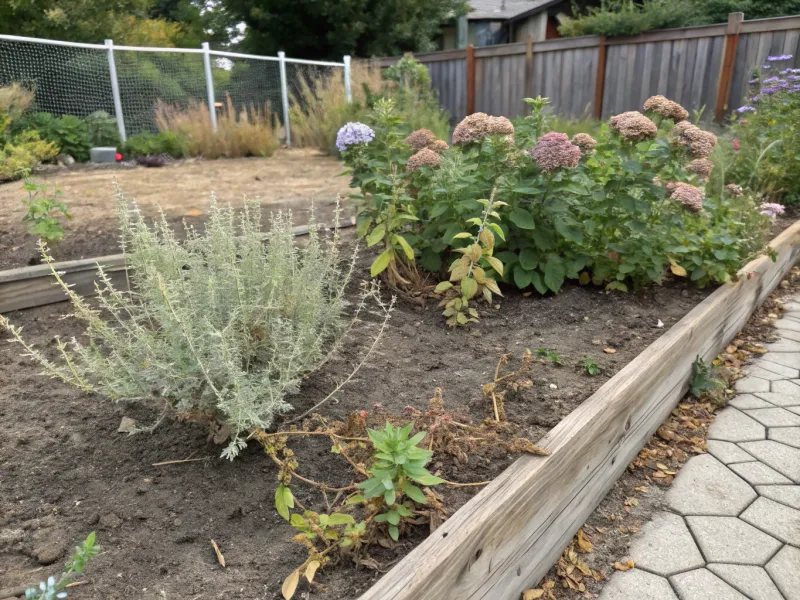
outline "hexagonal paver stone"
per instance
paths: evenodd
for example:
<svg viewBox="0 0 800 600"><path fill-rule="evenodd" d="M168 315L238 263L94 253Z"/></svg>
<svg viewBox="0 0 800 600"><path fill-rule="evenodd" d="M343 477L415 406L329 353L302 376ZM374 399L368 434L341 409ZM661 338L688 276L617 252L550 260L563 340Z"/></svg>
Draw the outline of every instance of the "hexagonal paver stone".
<svg viewBox="0 0 800 600"><path fill-rule="evenodd" d="M763 355L759 361L755 364L759 364L763 361L766 361L781 365L794 370L800 369L800 353L788 352L782 353L770 353ZM800 321L796 324L800 327Z"/></svg>
<svg viewBox="0 0 800 600"><path fill-rule="evenodd" d="M775 327L780 330L783 330L791 332L800 332L800 322L796 321L792 319L781 319L775 322ZM785 336L782 335L782 337L787 337Z"/></svg>
<svg viewBox="0 0 800 600"><path fill-rule="evenodd" d="M708 570L703 568L673 576L670 581L682 600L748 600L746 597Z"/></svg>
<svg viewBox="0 0 800 600"><path fill-rule="evenodd" d="M800 398L777 391L771 392L759 392L755 394L756 397L763 400L776 407L785 407L800 406ZM785 381L776 381L772 382L773 389L780 384L787 384L791 382L783 380Z"/></svg>
<svg viewBox="0 0 800 600"><path fill-rule="evenodd" d="M790 329L782 328L779 333L781 338L787 340L800 342L800 332Z"/></svg>
<svg viewBox="0 0 800 600"><path fill-rule="evenodd" d="M635 569L625 572L617 572L603 588L599 600L678 600L669 583L665 578Z"/></svg>
<svg viewBox="0 0 800 600"><path fill-rule="evenodd" d="M748 416L744 413L732 407L727 407L717 415L715 419L711 424L708 431L708 439L715 439L725 441L735 442L754 441L766 439L766 428L761 424Z"/></svg>
<svg viewBox="0 0 800 600"><path fill-rule="evenodd" d="M739 393L750 393L764 391L769 391L770 387L768 380L750 376L749 376L735 382L735 390Z"/></svg>
<svg viewBox="0 0 800 600"><path fill-rule="evenodd" d="M779 340L778 342L765 344L764 343L764 347L770 352L800 352L800 342L796 342L791 340Z"/></svg>
<svg viewBox="0 0 800 600"><path fill-rule="evenodd" d="M708 440L707 445L707 452L724 464L747 462L751 462L755 460L753 456L747 453L734 443L717 440Z"/></svg>
<svg viewBox="0 0 800 600"><path fill-rule="evenodd" d="M753 526L735 517L695 516L686 519L689 526L706 560L710 563L719 563L757 565L764 565L775 553L782 546L781 542Z"/></svg>
<svg viewBox="0 0 800 600"><path fill-rule="evenodd" d="M782 541L800 547L800 510L794 509L769 499L761 497L756 501L740 516L740 519L755 526Z"/></svg>
<svg viewBox="0 0 800 600"><path fill-rule="evenodd" d="M794 379L792 380L783 380L776 382L771 385L771 391L783 394L792 397L800 399L800 386L798 383L800 380Z"/></svg>
<svg viewBox="0 0 800 600"><path fill-rule="evenodd" d="M787 372L776 372L777 369L787 369L779 365L774 365L776 369L772 369L765 367L767 366L762 367L762 361L758 361L760 362L746 368L747 378L751 377L766 380L769 382L785 379L796 378L800 372L793 369L788 369ZM738 387L736 391L741 391Z"/></svg>
<svg viewBox="0 0 800 600"><path fill-rule="evenodd" d="M772 408L776 406L763 399L752 394L739 394L728 402L728 405L741 410L747 409L768 408ZM772 392L761 392L764 394L769 394Z"/></svg>
<svg viewBox="0 0 800 600"><path fill-rule="evenodd" d="M800 448L800 427L786 427L784 428L770 428L768 431L768 438L796 448Z"/></svg>
<svg viewBox="0 0 800 600"><path fill-rule="evenodd" d="M763 567L743 565L717 564L709 564L706 568L730 585L753 600L785 600Z"/></svg>
<svg viewBox="0 0 800 600"><path fill-rule="evenodd" d="M746 442L741 444L741 447L756 458L795 482L800 484L800 450L773 440L764 440L755 442Z"/></svg>
<svg viewBox="0 0 800 600"><path fill-rule="evenodd" d="M635 539L629 553L636 566L659 575L668 576L684 571L704 566L705 562L690 533L683 519L677 515L665 512L659 512L654 515L651 521L645 525L640 536Z"/></svg>
<svg viewBox="0 0 800 600"><path fill-rule="evenodd" d="M760 409L750 409L742 411L748 416L754 419L760 423L768 427L800 426L800 416L782 408L764 408Z"/></svg>
<svg viewBox="0 0 800 600"><path fill-rule="evenodd" d="M750 486L727 467L710 454L693 456L682 469L666 496L667 507L683 515L707 515L736 516L758 496Z"/></svg>
<svg viewBox="0 0 800 600"><path fill-rule="evenodd" d="M800 509L800 486L784 485L767 485L763 486L758 486L756 489L759 495L796 509Z"/></svg>
<svg viewBox="0 0 800 600"><path fill-rule="evenodd" d="M753 486L759 485L778 484L792 484L791 480L768 466L760 462L749 462L747 463L736 463L729 465L729 468Z"/></svg>
<svg viewBox="0 0 800 600"><path fill-rule="evenodd" d="M786 410L800 415L800 406L788 406L790 407L786 407Z"/></svg>
<svg viewBox="0 0 800 600"><path fill-rule="evenodd" d="M786 600L800 600L800 567L800 549L794 548L790 546L785 546L768 564L766 567L767 572L771 575L776 584L783 594Z"/></svg>

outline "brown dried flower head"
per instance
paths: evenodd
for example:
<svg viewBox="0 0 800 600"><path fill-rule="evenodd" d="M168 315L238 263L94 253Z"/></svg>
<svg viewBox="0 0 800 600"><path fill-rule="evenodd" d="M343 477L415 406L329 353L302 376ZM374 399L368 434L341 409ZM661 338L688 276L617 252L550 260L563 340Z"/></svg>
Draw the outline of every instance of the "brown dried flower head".
<svg viewBox="0 0 800 600"><path fill-rule="evenodd" d="M675 182L673 186L670 198L679 202L688 210L692 212L701 212L703 207L703 200L705 196L703 190L689 184L680 182ZM671 188L668 184L667 189Z"/></svg>
<svg viewBox="0 0 800 600"><path fill-rule="evenodd" d="M686 121L676 123L671 132L672 137L679 145L684 146L691 155L695 158L705 158L710 154L717 142L716 136L709 132L702 130L698 127Z"/></svg>
<svg viewBox="0 0 800 600"><path fill-rule="evenodd" d="M453 132L452 141L455 144L466 144L478 142L489 135L504 135L511 136L515 132L512 124L506 117L493 117L484 113L478 112L464 118L456 127Z"/></svg>
<svg viewBox="0 0 800 600"><path fill-rule="evenodd" d="M428 129L423 128L415 131L405 138L405 143L409 145L413 150L418 151L427 147L431 144L437 141L436 135Z"/></svg>
<svg viewBox="0 0 800 600"><path fill-rule="evenodd" d="M725 185L725 188L730 195L734 197L741 197L743 194L743 190L741 186L733 183Z"/></svg>
<svg viewBox="0 0 800 600"><path fill-rule="evenodd" d="M656 136L658 130L656 125L649 119L637 111L628 111L612 117L609 122L610 127L622 137L630 141L640 141L653 138Z"/></svg>
<svg viewBox="0 0 800 600"><path fill-rule="evenodd" d="M427 148L423 148L410 157L407 162L406 167L406 172L412 172L416 171L423 166L435 167L439 165L441 161L441 157L435 152Z"/></svg>
<svg viewBox="0 0 800 600"><path fill-rule="evenodd" d="M550 132L539 138L534 148L529 151L530 156L534 159L541 170L545 172L552 172L559 168L573 168L577 166L580 160L581 155L581 151L579 147L572 144L566 134L555 132Z"/></svg>
<svg viewBox="0 0 800 600"><path fill-rule="evenodd" d="M439 153L443 152L449 149L449 145L443 140L436 140L427 146L429 149Z"/></svg>
<svg viewBox="0 0 800 600"><path fill-rule="evenodd" d="M679 104L661 95L657 95L649 98L644 102L643 109L646 112L652 112L664 118L673 120L676 123L686 120L689 116L687 111Z"/></svg>
<svg viewBox="0 0 800 600"><path fill-rule="evenodd" d="M696 174L703 178L708 178L713 168L714 164L709 158L698 158L691 161L685 168L688 171Z"/></svg>
<svg viewBox="0 0 800 600"><path fill-rule="evenodd" d="M597 141L592 137L585 133L576 133L571 139L571 143L580 148L582 154L587 155L591 153L597 145Z"/></svg>

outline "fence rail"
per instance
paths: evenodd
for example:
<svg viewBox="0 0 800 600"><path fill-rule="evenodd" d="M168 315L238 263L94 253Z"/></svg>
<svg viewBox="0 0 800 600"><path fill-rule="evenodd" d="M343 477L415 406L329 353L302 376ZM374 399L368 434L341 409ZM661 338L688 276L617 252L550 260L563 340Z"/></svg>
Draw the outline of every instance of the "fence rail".
<svg viewBox="0 0 800 600"><path fill-rule="evenodd" d="M342 62L318 61L286 57L282 51L275 57L214 50L206 42L199 48L171 48L116 45L109 39L103 44L80 43L0 34L0 86L19 82L34 89L36 108L59 115L70 114L85 116L101 109L116 117L120 137L124 142L129 135L155 129L154 109L157 101L186 105L190 101L208 103L210 121L216 130L216 104L227 94L236 107L269 105L278 114L285 131L287 144L291 144L289 113L290 98L301 77L313 80L324 69L342 69L346 100L351 101L350 56L344 56Z"/></svg>
<svg viewBox="0 0 800 600"><path fill-rule="evenodd" d="M474 110L513 118L524 113L523 97L540 95L550 98L553 109L564 116L604 118L628 110L639 110L647 96L662 94L680 103L689 110L702 110L720 120L744 100L753 69L759 68L769 54L793 54L794 67L800 66L800 16L744 21L744 13L731 13L728 23L648 32L641 35L606 39L598 35L537 41L530 37L527 42L417 54L416 58L428 66L433 87L438 90L441 102L456 122ZM379 66L391 66L400 57L387 57L376 60Z"/></svg>

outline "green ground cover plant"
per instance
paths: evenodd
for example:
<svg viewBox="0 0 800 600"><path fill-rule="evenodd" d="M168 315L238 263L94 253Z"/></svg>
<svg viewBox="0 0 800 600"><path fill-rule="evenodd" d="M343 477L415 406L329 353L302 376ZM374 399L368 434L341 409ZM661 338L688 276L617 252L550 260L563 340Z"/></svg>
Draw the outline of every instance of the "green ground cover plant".
<svg viewBox="0 0 800 600"><path fill-rule="evenodd" d="M23 189L28 195L23 201L27 211L22 220L28 224L30 232L49 243L52 251L57 243L64 237L64 231L61 218L72 219L65 203L60 198L64 195L58 187L52 193L48 193L48 185L41 183L37 183L26 174L24 180Z"/></svg>
<svg viewBox="0 0 800 600"><path fill-rule="evenodd" d="M469 303L476 296L490 302L499 281L524 289L532 286L538 293L558 292L568 279L624 291L672 277L685 277L702 285L729 281L745 259L762 250L770 219L756 208L753 194L729 187L718 195L706 195L705 187L714 165L709 157L717 143L716 136L687 121L687 110L657 95L646 102L641 113L633 111L612 117L594 137L582 132L571 136L547 130L546 99L528 99L532 113L515 127L508 119L478 113L468 116L454 130L451 146L426 129L404 136L406 129L390 101L380 101L366 123L350 124L340 131L339 141L362 207L358 217L358 234L381 250L371 269L373 275L383 273L391 285L402 287L419 285L418 266L438 278L447 271L449 281L439 285L450 324L464 324L476 318Z"/></svg>

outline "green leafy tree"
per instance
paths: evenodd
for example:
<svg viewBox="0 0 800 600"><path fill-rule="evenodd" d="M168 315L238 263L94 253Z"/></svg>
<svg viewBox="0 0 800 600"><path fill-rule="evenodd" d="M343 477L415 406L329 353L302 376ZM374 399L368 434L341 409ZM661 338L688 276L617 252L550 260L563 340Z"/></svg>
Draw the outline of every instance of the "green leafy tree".
<svg viewBox="0 0 800 600"><path fill-rule="evenodd" d="M397 55L407 51L424 51L434 49L433 40L439 32L440 25L451 17L466 13L468 9L466 0L442 0L435 2L420 0L222 0L222 6L245 22L247 29L242 45L246 50L262 54L273 54L282 49L290 56L317 59L339 59L346 54L363 57Z"/></svg>

